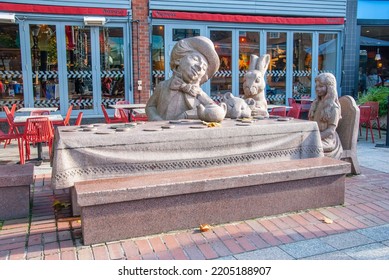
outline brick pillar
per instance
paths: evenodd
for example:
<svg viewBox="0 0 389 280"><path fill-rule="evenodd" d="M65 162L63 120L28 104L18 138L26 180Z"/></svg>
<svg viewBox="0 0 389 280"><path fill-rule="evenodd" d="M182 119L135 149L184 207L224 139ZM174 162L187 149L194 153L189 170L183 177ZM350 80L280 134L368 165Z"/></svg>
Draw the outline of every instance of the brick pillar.
<svg viewBox="0 0 389 280"><path fill-rule="evenodd" d="M148 4L148 0L134 0L132 3L132 16L133 20L132 25L132 34L133 42L132 47L133 55L132 59L133 63L133 77L134 83L133 87L134 93L134 103L146 103L150 95L150 52L148 13L149 13ZM138 80L142 80L142 90L138 91Z"/></svg>

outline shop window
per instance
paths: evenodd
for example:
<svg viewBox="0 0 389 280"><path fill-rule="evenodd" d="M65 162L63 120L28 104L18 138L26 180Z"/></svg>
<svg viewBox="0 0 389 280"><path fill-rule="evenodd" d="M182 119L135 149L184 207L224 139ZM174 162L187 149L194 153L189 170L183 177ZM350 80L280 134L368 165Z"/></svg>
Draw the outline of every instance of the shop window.
<svg viewBox="0 0 389 280"><path fill-rule="evenodd" d="M210 32L210 39L214 42L215 49L218 54L220 61L220 65L219 69L215 74L211 80L211 98L217 101L220 101L223 95L227 92L231 92L232 88L232 73L231 69L232 65L232 31L214 31L216 30Z"/></svg>
<svg viewBox="0 0 389 280"><path fill-rule="evenodd" d="M177 42L178 41L187 38L198 36L200 36L200 29L180 29L174 28L172 31L173 34L172 35L173 41Z"/></svg>
<svg viewBox="0 0 389 280"><path fill-rule="evenodd" d="M287 33L283 32L272 32L267 32L267 48L266 52L270 55L271 59L268 69L267 74L266 97L268 104L285 104L286 92L286 62L287 58L286 54L287 38ZM275 37L275 33L278 35Z"/></svg>
<svg viewBox="0 0 389 280"><path fill-rule="evenodd" d="M0 110L2 111L3 106L7 106L11 108L12 104L17 104L22 107L24 101L23 94L23 79L22 72L21 55L19 33L19 26L16 24L0 23L0 106L1 104Z"/></svg>
<svg viewBox="0 0 389 280"><path fill-rule="evenodd" d="M299 98L303 97L306 98L311 98L311 89L312 67L312 33L294 33L293 36L293 98Z"/></svg>
<svg viewBox="0 0 389 280"><path fill-rule="evenodd" d="M239 95L244 95L243 88L243 78L245 74L249 68L250 60L250 56L253 54L259 56L260 50L259 52L260 40L260 32L239 31Z"/></svg>
<svg viewBox="0 0 389 280"><path fill-rule="evenodd" d="M57 46L56 29L56 25L38 24L32 24L30 27L30 36L32 44L31 47L32 79L33 85L34 107L41 107L54 106L59 107L59 94L58 67Z"/></svg>
<svg viewBox="0 0 389 280"><path fill-rule="evenodd" d="M152 68L153 86L155 87L159 82L164 80L165 78L165 42L164 27L163 25L159 25L157 26L153 26L152 39Z"/></svg>
<svg viewBox="0 0 389 280"><path fill-rule="evenodd" d="M102 103L106 105L115 104L117 100L125 100L125 86L124 47L124 43L123 28L119 27L108 27L110 28L100 27L99 33L100 53L100 69L101 67L100 75L101 85Z"/></svg>
<svg viewBox="0 0 389 280"><path fill-rule="evenodd" d="M91 40L90 27L74 26L65 26L66 42L66 53L68 80L68 94L69 106L73 105L75 110L84 109L93 109L93 94L92 71Z"/></svg>

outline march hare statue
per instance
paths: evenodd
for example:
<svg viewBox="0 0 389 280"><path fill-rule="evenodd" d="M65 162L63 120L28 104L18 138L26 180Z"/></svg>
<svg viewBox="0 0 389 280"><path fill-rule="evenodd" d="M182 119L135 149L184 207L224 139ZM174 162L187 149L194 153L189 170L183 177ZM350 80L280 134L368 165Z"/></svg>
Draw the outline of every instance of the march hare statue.
<svg viewBox="0 0 389 280"><path fill-rule="evenodd" d="M243 88L244 94L244 99L251 98L255 100L255 110L253 110L253 114L260 115L267 117L268 116L267 103L264 92L266 85L265 78L265 74L270 62L270 54L266 54L259 57L256 55L250 55L250 63L248 72L244 76Z"/></svg>

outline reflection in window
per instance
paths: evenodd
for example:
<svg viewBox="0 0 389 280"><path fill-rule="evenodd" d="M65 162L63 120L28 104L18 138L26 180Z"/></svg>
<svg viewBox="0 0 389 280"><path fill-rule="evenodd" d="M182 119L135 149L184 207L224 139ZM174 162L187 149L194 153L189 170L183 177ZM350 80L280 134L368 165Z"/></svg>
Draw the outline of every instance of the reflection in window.
<svg viewBox="0 0 389 280"><path fill-rule="evenodd" d="M172 30L172 35L173 41L178 41L183 39L192 37L196 36L200 36L200 29L176 29L176 28Z"/></svg>
<svg viewBox="0 0 389 280"><path fill-rule="evenodd" d="M232 31L210 31L210 38L214 44L216 52L217 52L220 60L220 65L219 69L215 74L211 80L211 98L218 101L222 98L223 94L231 91L232 87L232 74L231 70L232 64Z"/></svg>
<svg viewBox="0 0 389 280"><path fill-rule="evenodd" d="M157 26L153 26L152 39L152 65L153 83L153 87L155 87L159 82L164 80L165 78L165 65L164 67L165 61L165 52L164 37L165 39L164 32L164 27L163 25L159 25Z"/></svg>
<svg viewBox="0 0 389 280"><path fill-rule="evenodd" d="M19 34L19 28L17 24L10 24L0 23L0 95L0 110L3 110L3 106L7 106L11 108L13 104L22 104L24 99L23 96L23 82L22 71L21 56ZM2 71L7 71L6 74Z"/></svg>
<svg viewBox="0 0 389 280"><path fill-rule="evenodd" d="M337 56L337 34L319 34L319 46L318 67L319 73L325 72L329 72L335 75Z"/></svg>
<svg viewBox="0 0 389 280"><path fill-rule="evenodd" d="M69 106L74 105L74 109L93 109L93 96L92 69L92 62L90 50L91 50L90 39L90 27L72 26L65 26L66 42L66 51L68 80Z"/></svg>
<svg viewBox="0 0 389 280"><path fill-rule="evenodd" d="M271 60L268 68L266 84L266 97L268 104L285 104L286 92L286 50L287 34L284 32L267 32L267 54L270 54Z"/></svg>
<svg viewBox="0 0 389 280"><path fill-rule="evenodd" d="M309 98L311 97L311 88L312 66L312 33L294 33L293 38L293 97L298 98L300 97Z"/></svg>
<svg viewBox="0 0 389 280"><path fill-rule="evenodd" d="M107 28L101 27L99 32L100 50L100 63L101 69L100 73L101 85L101 91L103 104L107 105L112 103L125 98L124 93L125 82L124 67L124 45L123 28L119 27L113 27ZM116 101L111 102L114 98Z"/></svg>
<svg viewBox="0 0 389 280"><path fill-rule="evenodd" d="M31 53L33 85L33 90L35 103L35 107L45 107L49 101L52 106L59 106L59 94L58 87L59 83L58 78L58 70L56 36L56 25L50 25L42 24L40 25L30 25L30 37L32 42Z"/></svg>
<svg viewBox="0 0 389 280"><path fill-rule="evenodd" d="M257 32L239 31L239 95L244 95L243 88L243 79L244 75L249 68L250 60L250 56L253 54L259 56L260 34Z"/></svg>

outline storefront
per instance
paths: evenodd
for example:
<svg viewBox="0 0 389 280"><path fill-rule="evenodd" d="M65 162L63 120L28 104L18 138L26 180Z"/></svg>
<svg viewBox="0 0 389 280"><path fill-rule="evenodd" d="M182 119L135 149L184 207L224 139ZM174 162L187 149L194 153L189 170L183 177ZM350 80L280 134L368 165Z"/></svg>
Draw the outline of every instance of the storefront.
<svg viewBox="0 0 389 280"><path fill-rule="evenodd" d="M243 76L248 69L250 55L270 54L271 61L267 74L267 84L266 95L269 103L280 104L287 104L287 98L304 96L315 97L314 90L314 77L322 72L332 72L340 81L345 10L346 1L335 1L339 5L334 5L329 9L327 2L315 1L316 7L309 7L300 1L291 1L291 5L305 5L305 8L295 9L291 6L281 7L277 4L269 1L254 1L255 2L267 2L267 9L244 7L245 2L253 1L236 1L234 10L232 4L228 7L218 1L207 1L203 6L199 4L184 6L173 1L156 1L150 0L150 5L152 21L152 48L151 53L153 87L161 80L171 77L169 71L170 52L175 43L181 39L193 36L202 35L211 39L214 43L221 62L219 70L210 81L204 85L204 90L215 100L220 99L225 92L231 92L236 96L242 95ZM241 14L232 14L231 11L237 11Z"/></svg>
<svg viewBox="0 0 389 280"><path fill-rule="evenodd" d="M360 33L359 43L360 47L359 72L359 81L358 88L359 92L364 92L370 88L376 86L389 86L389 1L359 1L358 3L358 11L357 16Z"/></svg>
<svg viewBox="0 0 389 280"><path fill-rule="evenodd" d="M77 115L80 110L84 111L84 116L102 116L100 104L108 105L124 99L132 100L131 84L131 49L127 47L131 44L130 23L131 1L126 0L103 4L99 1L87 0L77 6L70 6L69 1L52 1L54 5L42 5L48 1L10 1L0 2L0 88L1 92L0 103L1 108L5 105L10 106L15 103L25 107L59 107L61 114L65 115L69 106L73 105L73 115Z"/></svg>

